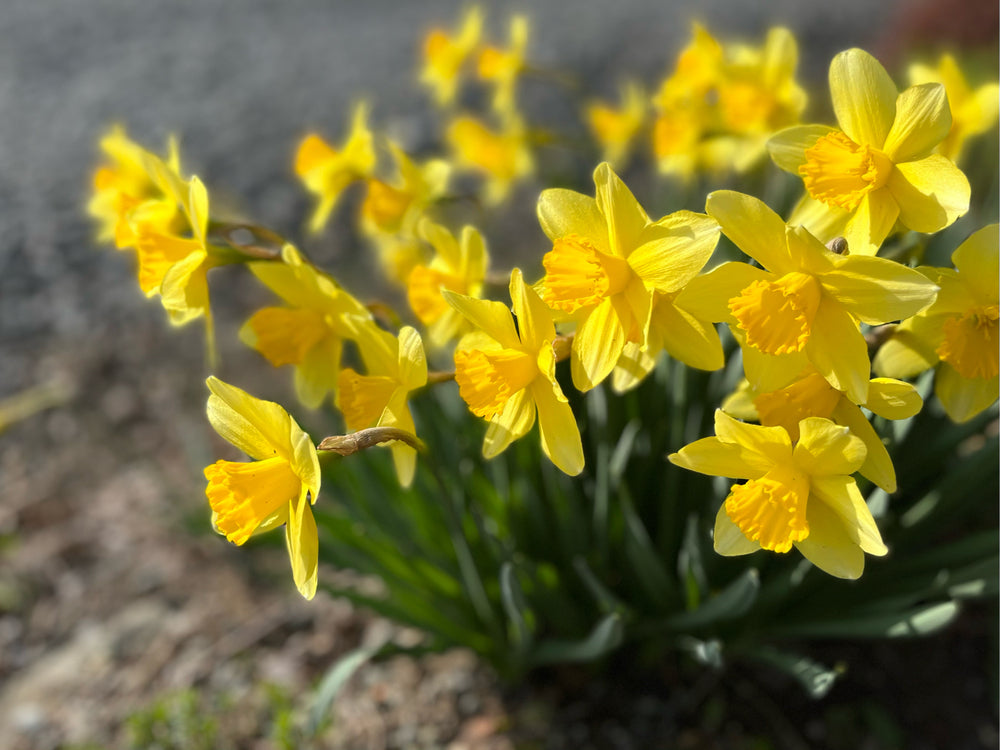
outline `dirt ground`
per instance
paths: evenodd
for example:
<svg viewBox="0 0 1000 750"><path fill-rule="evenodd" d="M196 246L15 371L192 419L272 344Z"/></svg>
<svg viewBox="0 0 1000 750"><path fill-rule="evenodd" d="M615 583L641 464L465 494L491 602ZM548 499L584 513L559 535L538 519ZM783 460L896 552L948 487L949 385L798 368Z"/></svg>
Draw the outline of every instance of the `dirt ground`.
<svg viewBox="0 0 1000 750"><path fill-rule="evenodd" d="M389 624L321 595L308 604L294 592L281 549L234 550L209 531L201 469L224 449L204 420L202 335L198 327L170 330L158 305L141 298L129 256L95 246L84 209L99 136L110 122L123 121L140 141L159 147L168 132L180 132L187 161L226 202L290 236L300 237L308 200L288 173L292 147L308 125L339 135L351 100L361 92L373 96L379 115L403 133L419 131L422 99L411 82L418 31L434 21L451 23L461 7L457 2L334 4L313 0L293 4L215 0L188 6L120 0L8 0L0 11L0 123L0 399L39 385L57 384L62 403L0 432L0 746L11 750L131 746L137 727L126 719L158 702L192 694L220 722L218 747L285 747L273 732L284 701L294 724L308 705L309 690L340 654L384 636ZM774 747L833 747L829 727L876 726L904 726L917 748L997 748L995 701L983 662L989 650L988 612L973 612L955 632L922 646L834 648L830 655L864 665L826 708L801 702L780 706L760 693L751 674L698 678L671 664L659 684L636 683L625 707L619 685L590 684L575 672L540 676L539 682L507 692L469 653L457 652L416 660L402 658L362 669L340 701L322 746L376 748L653 747L651 738L673 736L680 748L749 747L755 738L771 737ZM618 68L656 77L687 35L692 12L724 34L758 35L772 21L784 20L801 34L805 72L818 79L834 51L851 44L893 46L880 30L915 3L736 3L581 2L571 14L553 0L534 9L540 61L580 69L611 93ZM271 378L231 334L257 293L248 280L233 279L217 294L223 375L259 371L239 381L268 397L292 402L286 378ZM332 234L315 241L315 254L351 267ZM908 685L886 685L886 674L913 665ZM945 691L935 674L958 669L965 677ZM865 714L865 690L884 702ZM686 703L670 693L670 684L692 692Z"/></svg>

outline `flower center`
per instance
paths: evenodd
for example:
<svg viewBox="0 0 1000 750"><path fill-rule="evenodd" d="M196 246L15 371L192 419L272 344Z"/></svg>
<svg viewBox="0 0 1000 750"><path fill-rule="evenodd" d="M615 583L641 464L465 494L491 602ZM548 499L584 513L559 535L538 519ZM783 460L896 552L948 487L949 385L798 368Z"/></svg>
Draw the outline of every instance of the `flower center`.
<svg viewBox="0 0 1000 750"><path fill-rule="evenodd" d="M884 153L867 145L856 144L841 132L836 131L819 138L813 146L805 151L806 162L799 167L799 173L803 178L806 189L812 197L827 204L851 211L855 209L866 194L883 186L888 179L893 168L893 162Z"/></svg>
<svg viewBox="0 0 1000 750"><path fill-rule="evenodd" d="M219 531L231 542L241 546L266 519L299 496L302 484L285 458L277 456L265 460L253 462L233 462L221 460L207 467L204 472L208 483L206 491L210 506L216 515L215 524Z"/></svg>
<svg viewBox="0 0 1000 750"><path fill-rule="evenodd" d="M440 318L450 307L441 294L442 288L461 294L467 294L467 286L462 278L418 264L410 273L407 284L407 297L411 308L423 324L430 325Z"/></svg>
<svg viewBox="0 0 1000 750"><path fill-rule="evenodd" d="M339 373L338 380L337 405L343 415L348 429L354 431L367 428L377 424L385 408L399 384L388 376L364 376L349 368L345 368Z"/></svg>
<svg viewBox="0 0 1000 750"><path fill-rule="evenodd" d="M974 307L961 316L952 317L945 321L943 326L944 338L937 350L938 357L950 365L964 378L989 379L997 376L1000 371L1000 355L998 351L998 305Z"/></svg>
<svg viewBox="0 0 1000 750"><path fill-rule="evenodd" d="M794 442L799 439L799 421L807 417L830 417L840 400L842 393L831 386L819 372L813 371L783 389L761 394L753 400L761 424L767 426L782 426Z"/></svg>
<svg viewBox="0 0 1000 750"><path fill-rule="evenodd" d="M324 316L319 311L278 307L270 307L259 310L248 320L247 325L256 338L251 345L265 357L275 367L287 364L301 364L310 350L329 334L329 330L324 321Z"/></svg>
<svg viewBox="0 0 1000 750"><path fill-rule="evenodd" d="M551 307L571 313L581 308L596 305L606 298L625 289L633 274L626 261L600 252L589 239L574 234L555 240L553 249L544 256L543 263L547 275L542 279L543 291L542 298Z"/></svg>
<svg viewBox="0 0 1000 750"><path fill-rule="evenodd" d="M818 308L821 296L821 289L817 281L810 275L798 272L791 272L775 281L758 280L744 288L740 295L729 300L728 307L746 336L747 343L765 353L775 355L802 351L810 337L812 321Z"/></svg>
<svg viewBox="0 0 1000 750"><path fill-rule="evenodd" d="M735 81L719 87L719 103L725 125L728 130L739 133L771 132L770 121L777 104L774 93L764 87L748 81Z"/></svg>
<svg viewBox="0 0 1000 750"><path fill-rule="evenodd" d="M459 386L461 396L475 415L490 420L496 415L502 413L509 398L530 384L540 373L534 358L523 352L505 349L486 352L479 350L459 350L455 352L455 379Z"/></svg>
<svg viewBox="0 0 1000 750"><path fill-rule="evenodd" d="M361 209L362 215L380 229L387 232L394 232L398 230L405 214L412 201L412 195L405 190L401 190L376 179L370 179L367 183L367 195Z"/></svg>
<svg viewBox="0 0 1000 750"><path fill-rule="evenodd" d="M787 469L774 469L764 476L733 487L725 502L726 513L748 539L759 542L762 548L777 552L788 552L793 543L807 538L809 530L806 514L809 485L807 478Z"/></svg>

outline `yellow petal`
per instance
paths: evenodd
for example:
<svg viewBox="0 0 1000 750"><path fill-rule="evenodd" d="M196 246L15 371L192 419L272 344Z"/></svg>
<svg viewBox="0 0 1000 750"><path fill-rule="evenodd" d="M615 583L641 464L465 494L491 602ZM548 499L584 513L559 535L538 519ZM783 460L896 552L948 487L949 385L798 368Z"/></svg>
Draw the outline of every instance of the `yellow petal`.
<svg viewBox="0 0 1000 750"><path fill-rule="evenodd" d="M491 420L484 439L482 454L485 458L490 459L501 453L514 441L524 436L531 428L535 420L536 407L528 389L523 389L513 394L507 401L503 412L497 415Z"/></svg>
<svg viewBox="0 0 1000 750"><path fill-rule="evenodd" d="M821 276L820 280L825 292L835 299L852 314L867 324L877 325L911 317L927 307L934 301L937 291L936 285L920 273L899 263L878 257L849 255L840 259L835 269Z"/></svg>
<svg viewBox="0 0 1000 750"><path fill-rule="evenodd" d="M888 551L882 540L877 525L854 480L846 476L828 476L811 478L811 491L822 503L839 517L849 537L864 551L877 556L885 555Z"/></svg>
<svg viewBox="0 0 1000 750"><path fill-rule="evenodd" d="M551 342L555 337L555 328L551 311L532 287L525 284L519 267L512 270L509 289L513 312L516 317L519 336L522 345L529 350L536 350L547 342Z"/></svg>
<svg viewBox="0 0 1000 750"><path fill-rule="evenodd" d="M805 349L809 360L836 389L844 392L855 403L866 403L871 369L866 342L855 321L845 309L832 300L823 300L813 321L813 330Z"/></svg>
<svg viewBox="0 0 1000 750"><path fill-rule="evenodd" d="M302 497L291 504L286 531L286 539L295 583L300 593L305 599L310 600L315 596L318 578L318 535L314 518L308 503Z"/></svg>
<svg viewBox="0 0 1000 750"><path fill-rule="evenodd" d="M580 435L575 418L569 405L556 383L539 378L529 388L537 409L542 448L548 458L562 471L571 476L579 475L584 466L584 457Z"/></svg>
<svg viewBox="0 0 1000 750"><path fill-rule="evenodd" d="M400 329L398 337L398 381L407 391L416 389L426 384L427 380L427 363L422 340L419 334L413 327L405 326Z"/></svg>
<svg viewBox="0 0 1000 750"><path fill-rule="evenodd" d="M577 192L564 189L554 188L541 191L537 206L537 212L540 224L547 237L553 241L574 234L589 239L601 252L610 253L607 222L599 210L595 199Z"/></svg>
<svg viewBox="0 0 1000 750"><path fill-rule="evenodd" d="M897 92L895 85L883 66L867 52L856 48L839 53L830 65L829 80L833 107L839 124L843 130L855 143L870 145L881 149L895 120Z"/></svg>
<svg viewBox="0 0 1000 750"><path fill-rule="evenodd" d="M948 226L969 210L970 186L965 174L951 162L942 156L934 154L918 161L897 164L887 185L899 207L899 220L908 228L921 232L930 233L938 231Z"/></svg>
<svg viewBox="0 0 1000 750"><path fill-rule="evenodd" d="M668 456L668 460L674 465L703 474L740 479L752 479L762 477L774 464L756 452L734 442L725 442L716 437L708 437L696 441L684 447L679 451Z"/></svg>
<svg viewBox="0 0 1000 750"><path fill-rule="evenodd" d="M814 125L793 126L780 131L771 137L767 142L767 147L772 159L778 167L790 173L799 175L799 168L806 162L805 151L815 145L818 139L836 130L832 126Z"/></svg>
<svg viewBox="0 0 1000 750"><path fill-rule="evenodd" d="M578 390L585 392L591 389L607 377L615 367L624 347L626 331L611 298L601 302L579 325L573 340L571 370L574 385Z"/></svg>
<svg viewBox="0 0 1000 750"><path fill-rule="evenodd" d="M651 226L644 236L655 233L657 237L643 243L628 256L628 262L632 269L648 287L664 293L677 291L697 274L709 259L717 244L719 235L719 225L712 219L703 215L683 211L674 213Z"/></svg>
<svg viewBox="0 0 1000 750"><path fill-rule="evenodd" d="M752 553L761 549L760 543L747 538L726 512L724 503L717 513L713 536L714 549L718 553L725 556L739 556Z"/></svg>
<svg viewBox="0 0 1000 750"><path fill-rule="evenodd" d="M964 283L973 290L977 303L985 305L996 304L998 300L998 279L1000 279L1000 234L997 229L1000 225L994 223L980 229L967 238L952 254L952 262L958 270Z"/></svg>
<svg viewBox="0 0 1000 750"><path fill-rule="evenodd" d="M289 461L292 457L291 433L294 422L285 410L278 404L253 397L237 387L227 384L212 375L206 382L211 392L207 405L207 417L218 434L252 458L262 460L280 455Z"/></svg>
<svg viewBox="0 0 1000 750"><path fill-rule="evenodd" d="M759 457L754 465L761 468L791 463L793 452L791 441L786 431L780 427L768 427L743 423L717 409L714 416L714 424L717 437L725 442L737 444Z"/></svg>
<svg viewBox="0 0 1000 750"><path fill-rule="evenodd" d="M858 471L862 475L890 494L897 490L897 482L893 464L883 441L858 406L842 398L831 416L836 422L849 428L853 434L862 440L866 448L865 459Z"/></svg>
<svg viewBox="0 0 1000 750"><path fill-rule="evenodd" d="M866 447L861 439L851 434L848 427L835 424L829 420L818 417L807 417L799 422L800 436L793 453L795 462L813 478L821 476L846 475L856 472L863 462L866 454Z"/></svg>
<svg viewBox="0 0 1000 750"><path fill-rule="evenodd" d="M847 217L841 233L847 239L849 252L858 255L875 255L885 239L893 229L899 216L900 212L895 195L889 188L898 171L893 169L886 187L871 192L862 199L856 210ZM835 234L829 237L819 237L827 241L834 238Z"/></svg>
<svg viewBox="0 0 1000 750"><path fill-rule="evenodd" d="M864 570L864 553L847 532L839 516L824 503L811 500L808 504L807 515L810 530L809 537L794 544L805 558L825 572L836 577L846 579L858 579Z"/></svg>
<svg viewBox="0 0 1000 750"><path fill-rule="evenodd" d="M911 384L889 378L875 378L870 381L869 388L869 397L865 406L876 414L884 418L894 420L905 419L916 415L921 409L923 402L915 387Z"/></svg>
<svg viewBox="0 0 1000 750"><path fill-rule="evenodd" d="M276 456L262 461L242 462L218 461L204 470L207 481L206 494L212 511L216 530L237 546L244 544L265 521L270 521L303 492L302 482L294 473L288 461L282 457Z"/></svg>
<svg viewBox="0 0 1000 750"><path fill-rule="evenodd" d="M936 365L939 360L936 352L937 342L922 335L917 324L922 321L926 324L933 320L918 316L897 327L888 341L884 342L877 352L873 362L873 370L881 376L904 378L911 378Z"/></svg>
<svg viewBox="0 0 1000 750"><path fill-rule="evenodd" d="M739 295L744 288L756 282L775 278L769 272L742 262L726 262L708 272L691 280L677 296L674 301L677 306L689 312L698 319L713 322L732 321L728 305L730 299Z"/></svg>
<svg viewBox="0 0 1000 750"><path fill-rule="evenodd" d="M884 144L884 151L893 162L907 162L925 158L947 136L952 124L952 116L944 86L938 83L926 83L908 88L898 96L896 107L896 118Z"/></svg>
<svg viewBox="0 0 1000 750"><path fill-rule="evenodd" d="M941 363L936 373L935 392L950 419L959 423L967 421L991 406L997 399L1000 386L1000 378L994 377L989 379L979 378L963 378L956 370L946 363Z"/></svg>
<svg viewBox="0 0 1000 750"><path fill-rule="evenodd" d="M652 324L658 328L664 347L672 357L681 361L693 368L711 371L721 368L724 364L724 355L720 339L714 325L699 319L678 305L662 299L654 308Z"/></svg>
<svg viewBox="0 0 1000 750"><path fill-rule="evenodd" d="M744 373L752 388L759 392L775 391L791 383L808 364L807 350L778 355L769 355L752 346L747 345L741 330L733 326L731 330L740 345L743 361Z"/></svg>
<svg viewBox="0 0 1000 750"><path fill-rule="evenodd" d="M768 270L779 275L798 270L789 256L785 237L786 223L763 202L751 196L736 192L723 190L711 193L706 200L706 212L719 223L723 232L738 248L758 262Z"/></svg>
<svg viewBox="0 0 1000 750"><path fill-rule="evenodd" d="M442 290L442 294L448 303L457 310L476 327L484 331L505 348L519 348L520 340L517 334L511 312L506 306L499 302L490 300L480 300L446 290Z"/></svg>
<svg viewBox="0 0 1000 750"><path fill-rule="evenodd" d="M650 220L631 192L607 163L603 162L594 171L594 180L596 187L596 201L599 210L606 219L611 253L620 257L627 257L640 242L640 236Z"/></svg>

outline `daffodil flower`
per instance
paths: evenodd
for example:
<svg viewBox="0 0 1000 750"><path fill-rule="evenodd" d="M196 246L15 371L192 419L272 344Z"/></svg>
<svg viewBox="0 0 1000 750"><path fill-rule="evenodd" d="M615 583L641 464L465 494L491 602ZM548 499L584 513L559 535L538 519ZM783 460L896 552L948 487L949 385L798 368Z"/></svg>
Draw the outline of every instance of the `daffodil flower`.
<svg viewBox="0 0 1000 750"><path fill-rule="evenodd" d="M168 233L173 225L178 212L177 203L150 166L153 155L129 139L123 128L116 125L101 141L101 147L113 163L99 167L93 177L94 194L88 204L88 212L100 222L99 239L103 241L113 239L117 248L121 249L134 246L137 240L136 226L141 226L146 231ZM179 172L179 158L175 142L171 139L166 164L171 171Z"/></svg>
<svg viewBox="0 0 1000 750"><path fill-rule="evenodd" d="M762 202L750 196L730 191L716 191L707 196L706 212L720 224L723 232L736 246L760 264L761 268L738 262L724 263L702 278L696 294L682 291L677 302L701 319L727 322L742 349L744 370L753 388L759 391L772 391L787 386L810 362L830 384L858 405L868 402L870 363L867 346L857 321L873 325L904 319L931 305L938 287L919 272L883 258L834 254L803 228L788 226Z"/></svg>
<svg viewBox="0 0 1000 750"><path fill-rule="evenodd" d="M368 318L351 318L355 328L352 337L360 351L367 373L362 375L350 368L343 369L339 374L336 404L344 416L348 429L355 431L377 426L397 428L411 434L416 432L413 419L407 403L410 392L425 385L427 381L427 366L422 341L416 330L410 327L403 327L397 337L378 327L376 323ZM410 445L397 440L389 443L398 480L404 488L412 483L416 465L416 450Z"/></svg>
<svg viewBox="0 0 1000 750"><path fill-rule="evenodd" d="M897 223L906 228L926 234L942 230L968 211L971 188L965 176L949 159L933 152L951 129L952 117L944 87L935 83L913 86L900 93L884 68L867 51L852 49L839 53L832 61L829 74L831 94L839 129L816 124L793 127L776 134L768 143L772 158L780 168L802 177L807 195L794 211L788 223L803 226L824 242L844 236L852 253L873 255Z"/></svg>
<svg viewBox="0 0 1000 750"><path fill-rule="evenodd" d="M922 268L941 288L935 303L918 315L903 321L877 352L874 363L876 372L895 377L909 378L936 366L935 392L949 417L956 422L964 422L988 408L998 397L1000 369L998 310L1000 305L998 251L998 224L991 224L974 233L956 249L952 256L955 269Z"/></svg>
<svg viewBox="0 0 1000 750"><path fill-rule="evenodd" d="M770 30L762 47L720 43L702 26L695 24L692 41L679 57L673 73L662 83L655 102L659 114L653 127L653 145L660 171L688 179L700 169L716 172L745 171L754 165L766 151L767 138L777 130L797 123L806 102L805 92L795 81L798 54L795 38L788 29L778 27Z"/></svg>
<svg viewBox="0 0 1000 750"><path fill-rule="evenodd" d="M479 42L482 26L482 11L477 7L472 7L467 11L459 29L453 36L440 29L432 29L425 38L423 49L424 62L420 75L420 81L431 89L439 106L450 104L454 98L457 90L461 69Z"/></svg>
<svg viewBox="0 0 1000 750"><path fill-rule="evenodd" d="M205 317L210 352L214 350L212 321L206 272L224 261L220 255L213 252L207 238L209 215L208 195L203 183L195 176L185 182L168 167L156 160L163 182L169 185L169 191L182 210L190 230L191 237L162 232L151 226L142 226L136 241L140 287L149 298L158 293L173 325L181 325L200 317Z"/></svg>
<svg viewBox="0 0 1000 750"><path fill-rule="evenodd" d="M333 280L305 261L293 246L285 245L282 250L282 262L258 261L247 264L256 277L283 300L284 305L263 308L252 315L240 330L240 338L247 345L261 353L275 367L289 364L294 366L296 394L302 403L310 408L316 409L336 387L344 339L355 329L345 321L350 316L368 317L367 309Z"/></svg>
<svg viewBox="0 0 1000 750"><path fill-rule="evenodd" d="M525 66L525 52L528 42L529 26L527 16L516 15L511 18L509 44L506 50L487 45L480 53L478 60L478 74L480 79L493 83L494 93L492 104L494 111L504 117L517 116L515 104L515 90L518 77Z"/></svg>
<svg viewBox="0 0 1000 750"><path fill-rule="evenodd" d="M641 86L635 83L629 83L621 90L621 108L616 108L602 102L593 102L586 109L586 120L592 134L603 152L603 160L621 167L628 156L636 137L646 122L646 115L649 105L647 97Z"/></svg>
<svg viewBox="0 0 1000 750"><path fill-rule="evenodd" d="M733 417L758 421L763 425L784 427L793 441L799 439L799 422L806 417L821 417L847 427L865 443L867 453L858 472L890 494L897 489L895 470L885 445L862 411L861 406L886 419L898 420L914 416L922 407L922 398L911 384L889 378L874 378L869 381L868 401L858 406L842 392L836 389L813 367L809 366L787 387L771 392L755 392L746 380L722 405L722 410Z"/></svg>
<svg viewBox="0 0 1000 750"><path fill-rule="evenodd" d="M574 385L581 391L589 390L606 378L615 367L629 341L645 351L655 293L669 295L682 289L704 266L718 242L719 228L713 219L683 210L653 222L609 165L603 162L595 171L596 199L565 189L547 189L540 194L537 211L543 231L553 243L553 248L543 259L546 274L539 284L542 297L550 307L575 321L577 326L572 348L571 371Z"/></svg>
<svg viewBox="0 0 1000 750"><path fill-rule="evenodd" d="M483 201L488 205L497 205L505 200L514 184L534 172L534 159L528 143L526 130L520 118L508 117L501 130L493 130L474 117L462 116L453 120L447 129L446 138L453 152L456 163L482 174L486 179Z"/></svg>
<svg viewBox="0 0 1000 750"><path fill-rule="evenodd" d="M320 488L320 472L316 449L311 439L282 407L275 403L258 399L211 376L206 382L211 392L207 406L208 419L218 434L249 456L253 462L235 462L220 460L205 469L205 476L208 481L206 492L213 514L213 526L232 543L242 546L251 536L285 525L287 545L296 587L305 599L312 599L316 591L318 562L318 535L310 504L315 504Z"/></svg>
<svg viewBox="0 0 1000 750"><path fill-rule="evenodd" d="M451 164L441 159L432 159L422 164L415 162L397 145L390 141L388 146L396 162L398 176L390 183L372 176L367 181L367 193L361 208L361 228L375 246L380 264L388 278L405 286L410 273L423 259L424 251L423 244L417 233L418 225L426 210L445 195L452 168Z"/></svg>
<svg viewBox="0 0 1000 750"><path fill-rule="evenodd" d="M984 133L997 124L1000 107L1000 88L996 82L984 84L974 89L970 85L952 55L943 54L935 67L919 64L910 65L909 78L911 85L927 83L940 83L944 85L952 115L952 124L947 136L938 144L936 152L958 164L962 159L967 141L974 136Z"/></svg>
<svg viewBox="0 0 1000 750"><path fill-rule="evenodd" d="M369 176L374 168L376 161L373 136L367 125L367 103L360 102L354 108L350 135L340 150L332 148L319 134L309 134L299 145L295 159L295 172L305 184L308 190L318 196L319 202L310 221L310 229L315 232L322 229L344 190L354 182Z"/></svg>
<svg viewBox="0 0 1000 750"><path fill-rule="evenodd" d="M799 421L799 438L794 442L784 428L748 425L717 411L715 417L716 436L695 441L668 457L673 464L703 474L749 480L742 484L733 485L715 520L714 545L717 552L727 556L748 554L762 548L783 554L795 546L805 558L827 573L840 578L857 579L864 570L864 553L880 556L887 552L871 513L851 475L863 464L866 452L864 443L845 427L814 416Z"/></svg>
<svg viewBox="0 0 1000 750"><path fill-rule="evenodd" d="M622 393L638 385L653 369L660 354L665 351L672 357L695 369L710 371L719 369L725 364L723 348L717 331L712 321L699 318L696 312L688 309L678 302L680 291L667 294L654 292L646 348L633 341L627 342L612 374L612 386L615 392ZM684 287L690 292L684 296L689 300L697 296L702 276L697 276Z"/></svg>
<svg viewBox="0 0 1000 750"><path fill-rule="evenodd" d="M553 345L556 334L551 312L532 288L524 284L520 270L514 268L510 280L511 310L499 302L477 299L447 291L442 292L447 300L477 328L461 338L455 353L455 377L461 396L474 414L490 422L483 445L483 456L488 459L498 455L533 427L537 414L543 452L561 470L571 476L579 475L584 465L582 444L575 418L555 376L556 357Z"/></svg>
<svg viewBox="0 0 1000 750"><path fill-rule="evenodd" d="M428 265L418 264L412 271L407 282L407 296L411 308L423 324L428 327L429 338L434 346L442 347L468 329L468 324L460 312L447 303L441 293L443 289L476 298L480 297L489 259L483 238L477 229L470 225L464 227L458 242L446 228L425 218L420 225L420 235L434 247L435 255Z"/></svg>

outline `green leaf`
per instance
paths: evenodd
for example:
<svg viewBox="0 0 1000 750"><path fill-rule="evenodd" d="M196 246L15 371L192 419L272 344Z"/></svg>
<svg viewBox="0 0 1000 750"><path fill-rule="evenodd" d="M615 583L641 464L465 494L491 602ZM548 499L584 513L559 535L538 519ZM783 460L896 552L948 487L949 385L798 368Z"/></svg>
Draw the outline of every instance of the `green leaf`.
<svg viewBox="0 0 1000 750"><path fill-rule="evenodd" d="M844 672L843 668L829 668L806 657L768 647L760 647L755 649L744 652L747 657L770 665L796 679L806 690L810 697L818 699L825 697L837 679Z"/></svg>
<svg viewBox="0 0 1000 750"><path fill-rule="evenodd" d="M531 661L535 665L576 662L588 662L593 661L609 653L622 643L624 635L624 626L620 615L615 612L602 618L585 638L576 641L551 639L540 643L532 655Z"/></svg>
<svg viewBox="0 0 1000 750"><path fill-rule="evenodd" d="M360 667L377 655L385 644L385 639L375 645L357 648L349 652L334 663L320 682L309 710L306 731L308 736L315 737L334 700L343 687Z"/></svg>
<svg viewBox="0 0 1000 750"><path fill-rule="evenodd" d="M573 566L584 585L594 598L601 611L605 613L618 612L624 614L627 610L626 605L601 582L591 568L584 557L576 557L573 561Z"/></svg>
<svg viewBox="0 0 1000 750"><path fill-rule="evenodd" d="M920 606L901 612L863 615L775 626L773 633L789 636L823 638L892 638L922 636L932 634L952 622L959 612L959 603L952 601Z"/></svg>
<svg viewBox="0 0 1000 750"><path fill-rule="evenodd" d="M665 624L672 630L691 631L719 621L737 618L749 610L756 600L760 587L760 577L757 569L751 568L743 573L713 597L707 599L703 605L693 611L681 613L667 618Z"/></svg>
<svg viewBox="0 0 1000 750"><path fill-rule="evenodd" d="M512 645L516 653L523 654L527 652L531 645L533 639L532 628L529 622L531 616L527 606L521 586L514 572L513 565L509 562L504 562L500 569L499 581L500 585L501 603L510 624L509 632Z"/></svg>

